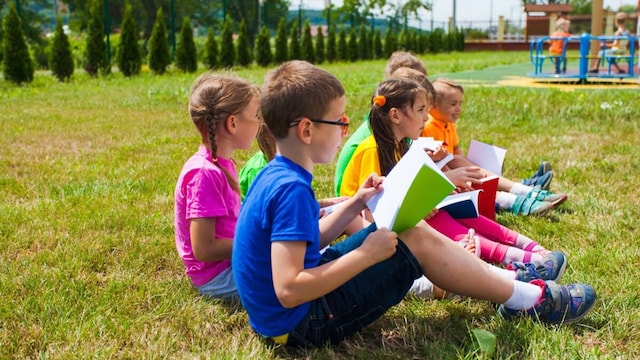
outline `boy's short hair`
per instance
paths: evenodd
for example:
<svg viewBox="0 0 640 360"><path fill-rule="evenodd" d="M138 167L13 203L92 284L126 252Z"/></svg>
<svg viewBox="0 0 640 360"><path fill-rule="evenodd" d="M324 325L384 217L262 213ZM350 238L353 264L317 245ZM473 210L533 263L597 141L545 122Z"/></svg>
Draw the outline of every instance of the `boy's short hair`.
<svg viewBox="0 0 640 360"><path fill-rule="evenodd" d="M464 94L464 90L462 86L450 79L446 78L438 78L432 82L433 87L435 92L435 97L434 101L437 103L446 93L448 91L452 89L458 90L462 94Z"/></svg>
<svg viewBox="0 0 640 360"><path fill-rule="evenodd" d="M556 28L558 28L563 25L566 24L570 24L570 20L566 18L562 17L556 20Z"/></svg>
<svg viewBox="0 0 640 360"><path fill-rule="evenodd" d="M420 84L426 89L427 93L427 100L432 104L435 100L435 91L433 86L425 74L415 69L407 67L400 67L391 74L390 78L405 78L413 80Z"/></svg>
<svg viewBox="0 0 640 360"><path fill-rule="evenodd" d="M308 62L299 60L292 60L284 63L267 73L261 97L261 110L263 118L273 136L277 139L283 139L287 137L290 124L301 117L322 118L329 110L330 102L341 97L346 93L340 81L332 74L315 66Z"/></svg>
<svg viewBox="0 0 640 360"><path fill-rule="evenodd" d="M626 22L627 18L627 14L623 12L618 12L615 16L616 25L617 24L623 24Z"/></svg>
<svg viewBox="0 0 640 360"><path fill-rule="evenodd" d="M396 51L391 54L387 62L385 78L391 77L391 74L399 68L406 67L414 69L421 72L426 76L428 75L425 67L423 62L410 52L404 51Z"/></svg>

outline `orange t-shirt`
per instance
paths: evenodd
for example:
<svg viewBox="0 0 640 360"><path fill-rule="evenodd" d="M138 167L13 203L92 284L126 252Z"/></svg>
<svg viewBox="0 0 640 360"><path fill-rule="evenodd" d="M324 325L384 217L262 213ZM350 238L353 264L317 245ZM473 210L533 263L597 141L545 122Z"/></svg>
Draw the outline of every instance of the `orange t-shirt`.
<svg viewBox="0 0 640 360"><path fill-rule="evenodd" d="M564 52L563 51L564 40L558 40L550 40L550 44L549 51L552 55L560 55ZM556 31L550 36L555 37L568 37L572 35L568 32Z"/></svg>
<svg viewBox="0 0 640 360"><path fill-rule="evenodd" d="M430 112L429 117L421 134L422 137L432 137L436 140L443 141L442 145L449 153L453 154L455 149L459 145L459 140L455 124L435 118Z"/></svg>

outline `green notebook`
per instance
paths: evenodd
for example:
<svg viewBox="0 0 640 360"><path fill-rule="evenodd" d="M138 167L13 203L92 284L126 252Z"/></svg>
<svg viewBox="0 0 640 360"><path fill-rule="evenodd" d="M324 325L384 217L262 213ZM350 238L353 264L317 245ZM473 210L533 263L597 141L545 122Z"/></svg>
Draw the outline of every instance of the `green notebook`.
<svg viewBox="0 0 640 360"><path fill-rule="evenodd" d="M400 160L386 177L383 183L383 191L371 198L367 204L379 229L385 227L396 232L400 232L414 226L430 212L448 195L456 188L420 147L412 147Z"/></svg>

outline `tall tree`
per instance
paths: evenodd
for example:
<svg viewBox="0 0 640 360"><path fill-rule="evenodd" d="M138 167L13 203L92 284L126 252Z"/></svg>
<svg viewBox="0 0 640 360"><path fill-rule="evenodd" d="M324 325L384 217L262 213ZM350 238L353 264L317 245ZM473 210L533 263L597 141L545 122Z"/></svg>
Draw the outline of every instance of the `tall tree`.
<svg viewBox="0 0 640 360"><path fill-rule="evenodd" d="M193 36L193 28L191 27L191 23L188 17L184 17L180 31L179 37L180 39L176 51L176 67L182 71L191 73L197 71L197 51Z"/></svg>
<svg viewBox="0 0 640 360"><path fill-rule="evenodd" d="M315 60L317 64L320 64L324 62L326 57L325 52L325 43L323 31L321 27L317 27L316 39L315 44Z"/></svg>
<svg viewBox="0 0 640 360"><path fill-rule="evenodd" d="M138 29L133 17L132 9L130 5L126 5L123 20L120 37L120 42L118 46L117 59L118 69L127 77L138 75L141 71L142 59L141 49L138 43Z"/></svg>
<svg viewBox="0 0 640 360"><path fill-rule="evenodd" d="M89 2L91 6L90 17L88 24L86 44L84 58L84 70L90 75L95 77L100 72L107 74L110 72L111 64L108 64L106 44L104 39L105 37L103 18L102 3L100 0L93 0Z"/></svg>
<svg viewBox="0 0 640 360"><path fill-rule="evenodd" d="M158 8L155 22L148 45L149 49L148 59L149 67L155 74L164 74L171 61L169 46L167 39L166 27L162 8Z"/></svg>
<svg viewBox="0 0 640 360"><path fill-rule="evenodd" d="M222 30L221 43L220 62L220 66L230 68L235 64L235 59L236 53L234 44L233 40L233 36L232 21L230 16L227 16L223 25Z"/></svg>
<svg viewBox="0 0 640 360"><path fill-rule="evenodd" d="M313 44L313 40L311 34L310 26L310 22L308 20L304 22L302 38L301 43L301 59L307 61L311 63L315 63L315 54Z"/></svg>
<svg viewBox="0 0 640 360"><path fill-rule="evenodd" d="M288 60L288 49L287 45L288 39L286 28L286 22L284 17L280 17L276 35L275 46L275 62L278 64L282 63Z"/></svg>
<svg viewBox="0 0 640 360"><path fill-rule="evenodd" d="M255 51L256 61L259 66L265 67L269 65L272 61L273 57L270 45L270 36L269 31L265 25L263 25L259 34L256 41Z"/></svg>
<svg viewBox="0 0 640 360"><path fill-rule="evenodd" d="M239 34L237 40L237 57L239 65L245 67L252 63L251 51L251 47L249 41L246 22L243 19L240 24Z"/></svg>
<svg viewBox="0 0 640 360"><path fill-rule="evenodd" d="M33 80L34 70L33 64L25 38L17 11L13 3L10 3L8 12L4 19L2 46L3 58L3 73L5 79L18 84L25 83L29 83Z"/></svg>
<svg viewBox="0 0 640 360"><path fill-rule="evenodd" d="M327 37L326 58L328 62L333 62L337 60L337 56L336 41L335 26L333 26L329 28L329 29Z"/></svg>
<svg viewBox="0 0 640 360"><path fill-rule="evenodd" d="M54 37L49 50L49 66L53 74L59 81L63 82L69 80L74 71L74 65L70 43L68 37L64 32L62 19L58 17L56 29Z"/></svg>
<svg viewBox="0 0 640 360"><path fill-rule="evenodd" d="M219 53L218 44L212 27L210 27L207 36L205 43L205 55L204 62L205 66L209 69L215 69L219 64L219 59L218 61Z"/></svg>
<svg viewBox="0 0 640 360"><path fill-rule="evenodd" d="M288 55L290 60L301 59L301 50L299 36L299 31L298 24L297 20L294 20L291 26L289 46Z"/></svg>

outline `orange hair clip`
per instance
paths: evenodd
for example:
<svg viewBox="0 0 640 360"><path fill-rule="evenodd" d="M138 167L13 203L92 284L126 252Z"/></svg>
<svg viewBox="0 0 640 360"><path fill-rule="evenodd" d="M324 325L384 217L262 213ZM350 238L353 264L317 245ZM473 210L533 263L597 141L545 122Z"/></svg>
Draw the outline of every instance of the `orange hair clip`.
<svg viewBox="0 0 640 360"><path fill-rule="evenodd" d="M377 105L379 107L383 107L386 103L386 98L382 95L378 95L373 98L373 103Z"/></svg>

